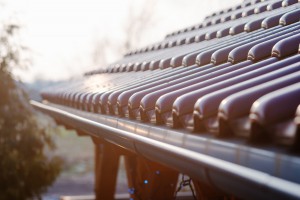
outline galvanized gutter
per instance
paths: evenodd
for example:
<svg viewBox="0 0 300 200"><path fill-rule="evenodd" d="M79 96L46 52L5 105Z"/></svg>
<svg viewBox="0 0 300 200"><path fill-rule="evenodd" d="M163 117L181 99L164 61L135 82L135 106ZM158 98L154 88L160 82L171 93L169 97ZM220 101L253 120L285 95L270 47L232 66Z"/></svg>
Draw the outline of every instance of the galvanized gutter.
<svg viewBox="0 0 300 200"><path fill-rule="evenodd" d="M206 182L226 192L245 199L300 199L300 159L297 157L277 152L250 147L240 142L228 141L222 141L199 135L195 135L149 125L114 117L90 113L59 105L46 103L42 103L31 101L31 103L35 108L76 129L84 131L95 137L99 137L136 153L149 159L166 165L190 176L195 179Z"/></svg>

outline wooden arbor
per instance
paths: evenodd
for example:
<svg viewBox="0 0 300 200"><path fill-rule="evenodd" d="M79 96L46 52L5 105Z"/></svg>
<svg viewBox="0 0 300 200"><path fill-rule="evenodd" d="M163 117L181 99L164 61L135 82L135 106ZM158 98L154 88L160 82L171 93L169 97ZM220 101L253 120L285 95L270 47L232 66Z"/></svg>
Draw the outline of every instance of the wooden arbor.
<svg viewBox="0 0 300 200"><path fill-rule="evenodd" d="M133 153L121 147L98 138L92 137L95 148L95 190L96 200L105 200L114 199L120 156L124 156L128 185L128 191L130 195L130 199L155 200L163 199L164 200L173 199L176 192L179 172L161 164L149 160ZM200 200L217 199L226 199L223 193L208 185L196 180L193 180L193 184L195 188L195 192L196 198ZM234 197L229 199L235 199Z"/></svg>

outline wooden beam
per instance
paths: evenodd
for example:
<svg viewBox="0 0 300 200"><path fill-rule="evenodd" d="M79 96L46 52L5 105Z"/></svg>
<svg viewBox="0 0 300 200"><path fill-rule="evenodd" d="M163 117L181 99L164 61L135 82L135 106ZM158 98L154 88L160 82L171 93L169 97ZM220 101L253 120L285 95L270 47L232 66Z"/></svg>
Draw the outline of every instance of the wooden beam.
<svg viewBox="0 0 300 200"><path fill-rule="evenodd" d="M119 162L120 154L115 145L112 144L104 141L105 140L95 139L94 137L93 142L94 140L95 150L95 194L96 200L113 200L115 192L117 177Z"/></svg>

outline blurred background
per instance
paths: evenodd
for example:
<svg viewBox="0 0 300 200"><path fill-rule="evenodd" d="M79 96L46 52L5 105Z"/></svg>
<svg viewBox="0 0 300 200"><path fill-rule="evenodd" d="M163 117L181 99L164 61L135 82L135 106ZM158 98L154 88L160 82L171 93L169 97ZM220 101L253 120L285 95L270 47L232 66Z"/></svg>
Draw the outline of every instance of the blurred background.
<svg viewBox="0 0 300 200"><path fill-rule="evenodd" d="M29 92L31 98L39 99L38 93L41 88L59 81L75 78L88 71L106 67L106 65L122 57L125 52L156 42L164 38L166 34L201 22L205 16L215 11L236 5L240 0L123 0L8 0L0 2L0 21L20 25L20 42L26 47L28 60L26 67L12 69L12 73L15 80L21 80L25 89ZM48 152L49 155L59 155L64 162L61 174L52 187L43 195L43 199L57 199L62 195L84 195L93 193L93 155L94 151L92 143L89 138L79 137L74 132L59 126L51 132L57 147L55 151ZM127 192L125 174L124 170L119 172L118 192ZM50 118L43 116L39 118L45 123L55 124Z"/></svg>
<svg viewBox="0 0 300 200"><path fill-rule="evenodd" d="M6 10L11 12L22 28L22 36L24 44L30 48L33 59L32 65L26 72L20 71L14 72L25 82L33 82L37 80L59 80L81 75L84 72L91 70L95 68L104 67L108 63L120 58L127 50L145 46L160 40L168 33L201 22L205 16L215 11L234 5L241 0L137 0L28 0L24 1L20 0L9 0L2 2L2 6Z"/></svg>

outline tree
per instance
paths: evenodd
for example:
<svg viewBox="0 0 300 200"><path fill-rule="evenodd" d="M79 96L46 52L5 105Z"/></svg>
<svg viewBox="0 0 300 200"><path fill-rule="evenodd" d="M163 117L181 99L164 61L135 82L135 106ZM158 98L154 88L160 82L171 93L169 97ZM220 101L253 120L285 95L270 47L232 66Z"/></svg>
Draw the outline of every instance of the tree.
<svg viewBox="0 0 300 200"><path fill-rule="evenodd" d="M53 183L60 171L61 166L59 157L48 158L45 154L45 150L54 148L54 144L50 136L47 128L38 123L37 115L30 105L26 93L19 87L19 83L15 80L12 74L13 68L24 66L23 54L26 50L19 43L16 39L19 28L19 26L9 23L7 24L3 23L0 28L0 110L0 200L15 200L30 199L34 198L41 199L41 194L46 191L47 187Z"/></svg>

